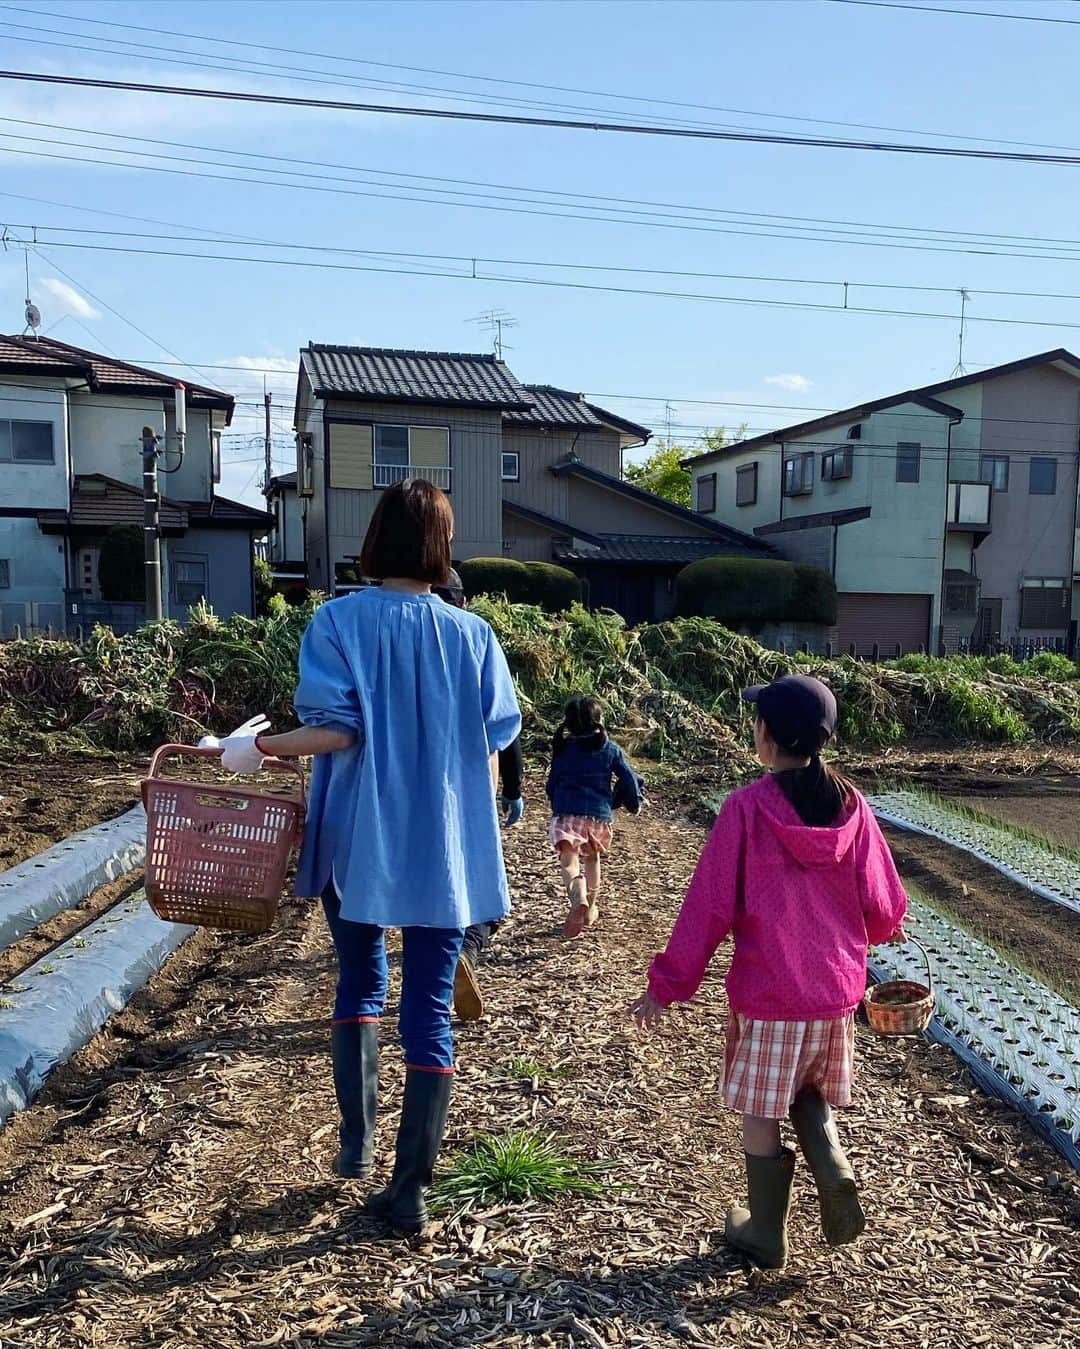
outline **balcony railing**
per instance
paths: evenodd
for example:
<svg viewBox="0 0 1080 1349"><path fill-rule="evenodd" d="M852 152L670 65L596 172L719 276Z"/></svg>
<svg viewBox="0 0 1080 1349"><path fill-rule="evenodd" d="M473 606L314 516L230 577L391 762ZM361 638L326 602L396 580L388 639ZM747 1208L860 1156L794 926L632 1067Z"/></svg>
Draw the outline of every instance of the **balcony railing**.
<svg viewBox="0 0 1080 1349"><path fill-rule="evenodd" d="M444 491L449 491L451 486L451 468L447 466L399 465L381 464L375 463L373 473L374 487L377 489L390 487L411 478L419 478L427 481Z"/></svg>
<svg viewBox="0 0 1080 1349"><path fill-rule="evenodd" d="M949 486L947 524L951 529L986 532L991 526L992 485L988 483L978 482L951 482Z"/></svg>

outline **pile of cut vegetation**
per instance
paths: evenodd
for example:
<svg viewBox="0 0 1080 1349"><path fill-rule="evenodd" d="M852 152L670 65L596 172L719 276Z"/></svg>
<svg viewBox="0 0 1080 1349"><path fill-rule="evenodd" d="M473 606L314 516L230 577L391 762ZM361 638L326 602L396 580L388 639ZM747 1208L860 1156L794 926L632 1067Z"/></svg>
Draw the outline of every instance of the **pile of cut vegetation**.
<svg viewBox="0 0 1080 1349"><path fill-rule="evenodd" d="M551 734L571 693L594 692L605 704L608 723L632 752L663 760L710 761L736 772L750 764L746 745L750 713L739 697L742 688L795 670L817 674L833 687L841 704L841 738L850 745L879 746L918 737L1004 743L1063 741L1080 733L1080 670L1063 656L1042 656L1031 661L913 658L882 664L774 652L708 618L687 618L631 629L616 614L574 606L561 613L482 596L471 605L496 628L517 681L530 741L535 745ZM319 599L293 609L276 598L267 617L219 619L206 608L194 609L187 627L165 621L126 637L98 628L85 643L37 638L0 644L0 739L57 734L116 749L141 749L171 737L188 740L205 730L224 731L259 710L284 726L290 723L300 639Z"/></svg>

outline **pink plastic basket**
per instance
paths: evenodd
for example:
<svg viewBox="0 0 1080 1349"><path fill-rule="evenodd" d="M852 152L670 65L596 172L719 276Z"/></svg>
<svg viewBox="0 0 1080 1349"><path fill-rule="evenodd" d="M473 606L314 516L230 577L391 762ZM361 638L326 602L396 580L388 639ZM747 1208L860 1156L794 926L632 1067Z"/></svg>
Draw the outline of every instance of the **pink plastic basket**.
<svg viewBox="0 0 1080 1349"><path fill-rule="evenodd" d="M302 837L305 809L304 776L299 767L275 758L266 759L264 767L294 777L290 789L270 792L213 783L201 783L165 777L160 770L165 759L172 756L219 758L215 751L168 743L155 752L141 790L147 817L146 894L155 914L167 921L249 933L267 930L274 922L291 852Z"/></svg>

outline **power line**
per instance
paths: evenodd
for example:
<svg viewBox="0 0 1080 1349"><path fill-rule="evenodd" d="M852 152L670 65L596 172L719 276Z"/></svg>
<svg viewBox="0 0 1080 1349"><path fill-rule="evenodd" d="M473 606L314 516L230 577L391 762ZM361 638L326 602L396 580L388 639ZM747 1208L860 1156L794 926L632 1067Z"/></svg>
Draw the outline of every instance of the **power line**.
<svg viewBox="0 0 1080 1349"><path fill-rule="evenodd" d="M620 274L664 276L698 279L746 281L763 284L782 284L855 290L862 289L956 295L960 288L968 294L1012 298L1080 301L1080 293L1012 290L991 288L924 285L883 281L850 281L837 278L811 278L783 275L728 273L684 269L558 261L533 258L491 257L478 254L437 254L397 250L360 249L348 246L307 244L283 241L247 240L248 246L324 254L453 263L469 266L473 264L498 265ZM62 245L64 241L42 239L42 233L229 246L234 242L228 237L205 237L193 241L175 234L45 225L38 223L9 222L1 228L12 230L34 230L39 246Z"/></svg>
<svg viewBox="0 0 1080 1349"><path fill-rule="evenodd" d="M637 218L664 214L630 208L620 215L591 215L569 210L546 210L542 205L560 206L564 203L534 203L529 206L515 206L414 195L420 190L403 184L409 195L386 191L383 184L374 185L384 190L359 190L355 187L332 187L255 177L237 177L235 173L210 173L192 169L171 168L160 164L143 164L35 150L35 158L87 164L235 184L240 183L310 193L385 199L466 209L591 221L603 224L622 224L737 237L769 238L817 243L852 244L880 248L979 256L1000 256L1046 261L1074 261L1076 256L1052 240L1031 243L1036 253L994 246L994 238L1006 241L1024 236L985 236L990 242L980 245L977 235L972 246L958 247L946 238L939 247L934 235L925 236L932 242L909 242L908 235L915 227L891 227L905 232L894 240L887 234L875 238L841 229L841 238L827 237L819 227L795 223L786 227L810 233L787 233L759 228L750 220L736 220L723 225L700 220L697 216L672 216L668 219ZM216 168L291 175L320 182L355 182L348 178L227 163L91 145L2 132L8 139L23 140L36 144L59 144L78 149L90 149L109 154L134 154L144 159L157 158L170 163L196 163ZM28 153L20 147L0 146L0 153L16 155ZM935 231L935 235L961 235L956 231ZM707 211L713 208L692 207L688 210ZM455 196L484 195L453 192ZM854 229L873 228L856 223Z"/></svg>
<svg viewBox="0 0 1080 1349"><path fill-rule="evenodd" d="M787 227L823 226L830 229L884 231L908 235L942 237L947 240L972 240L981 244L1022 243L1039 247L1057 245L1080 246L1080 241L1058 237L946 229L930 226L916 226L736 210L699 205L589 193L579 193L531 186L382 170L368 166L250 151L237 148L182 142L22 118L0 117L0 122L68 133L177 149L187 149L218 156L231 155L244 159L267 160L289 165L302 165L305 169L318 168L342 170L350 174L366 174L378 178L413 180L395 185L409 191L432 190L428 185L438 185L436 190L451 195L473 197L485 195L474 192L451 192L446 183L457 187L494 189L501 201L507 193L519 202L523 193L541 198L540 206L583 202L589 210L617 210L624 214L657 216L666 219L717 217L735 224L751 221L781 222ZM133 151L126 147L116 152L109 147L53 140L14 133L9 138L27 140L37 144L62 144L71 148L85 148L190 163L199 163L211 167L243 168L248 166ZM353 180L286 170L294 177L317 178L324 181L348 182ZM660 211L627 211L627 207L664 208ZM253 163L252 171L279 172ZM554 203L542 200L551 197L563 199ZM372 185L368 179L359 179L362 184ZM413 182L425 185L421 188L413 187ZM168 224L160 220L145 223Z"/></svg>
<svg viewBox="0 0 1080 1349"><path fill-rule="evenodd" d="M946 139L957 139L1044 149L1075 149L1066 146L1014 141L968 134L800 116L757 109L747 109L607 90L599 90L380 61L230 38L216 34L208 36L150 26L88 18L68 13L3 3L0 9L97 27L152 34L160 45L161 36L170 36L219 48L225 46L287 55L294 64L297 55L341 64L468 80L478 83L600 98L617 101L784 121L882 131L898 134L923 135ZM293 63L287 68L297 73Z"/></svg>
<svg viewBox="0 0 1080 1349"><path fill-rule="evenodd" d="M204 261L382 275L398 275L472 282L497 282L501 284L575 290L593 293L627 295L739 306L773 308L794 311L897 317L955 322L955 313L816 302L777 298L735 296L691 291L651 289L640 287L607 285L589 282L515 276L504 273L471 271L454 272L412 267L375 266L366 264L322 262L304 259L261 258L235 254L221 254L161 249L135 249L123 246L57 240L38 246L122 254L129 256L165 257ZM1048 328L1073 330L1080 327L1080 323L1063 321L980 314L967 319L969 323Z"/></svg>
<svg viewBox="0 0 1080 1349"><path fill-rule="evenodd" d="M1009 20L1073 26L1080 25L1080 20L1055 16L988 11L928 4L905 3L904 0L830 0L830 2L871 8L900 10Z"/></svg>
<svg viewBox="0 0 1080 1349"><path fill-rule="evenodd" d="M664 126L657 124L565 119L338 100L311 99L298 96L192 86L179 86L14 70L0 70L0 79L69 87L143 93L228 102L354 112L508 126L585 131L810 148L840 149L910 155L1069 166L1080 164L1080 155L1048 155L1017 151L989 150L908 143L787 135L775 133Z"/></svg>

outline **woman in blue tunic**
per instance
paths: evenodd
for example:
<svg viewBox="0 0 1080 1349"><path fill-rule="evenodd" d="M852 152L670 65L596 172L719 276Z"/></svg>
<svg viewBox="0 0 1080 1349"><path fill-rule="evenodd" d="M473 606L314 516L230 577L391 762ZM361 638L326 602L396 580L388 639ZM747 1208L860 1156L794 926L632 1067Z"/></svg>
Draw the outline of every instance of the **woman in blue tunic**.
<svg viewBox="0 0 1080 1349"><path fill-rule="evenodd" d="M295 706L302 728L278 735L246 731L222 742L223 765L236 771L256 771L265 755L316 755L306 830L295 887L297 895L321 895L340 966L332 1029L334 1081L342 1119L337 1174L359 1178L371 1172L378 1085L378 1030L387 994L386 927L402 929L402 973L399 1030L407 1068L393 1177L387 1188L368 1197L366 1209L404 1231L418 1231L426 1220L424 1197L443 1138L454 1069L450 1008L456 966L466 928L505 917L510 905L501 849L495 787L497 755L519 735L521 719L505 656L486 621L442 602L432 592L450 572L453 519L448 497L425 481L409 480L384 492L373 516L360 556L363 574L383 584L327 603L317 611L303 639Z"/></svg>

